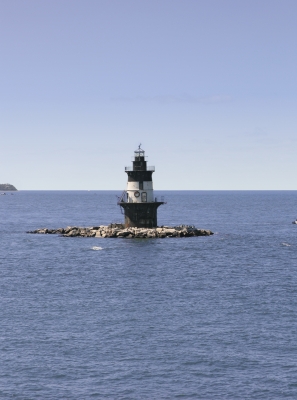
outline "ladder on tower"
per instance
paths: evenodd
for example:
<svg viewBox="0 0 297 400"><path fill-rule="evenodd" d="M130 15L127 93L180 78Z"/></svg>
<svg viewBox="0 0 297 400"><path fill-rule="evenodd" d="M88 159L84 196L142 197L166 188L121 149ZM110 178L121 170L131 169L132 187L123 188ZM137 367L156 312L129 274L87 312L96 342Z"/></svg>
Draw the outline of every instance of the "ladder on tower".
<svg viewBox="0 0 297 400"><path fill-rule="evenodd" d="M124 190L121 195L122 196L116 196L117 198L117 205L119 205L120 206L121 214L124 214L123 207L122 209L121 203L124 202L125 202L126 195L126 191Z"/></svg>

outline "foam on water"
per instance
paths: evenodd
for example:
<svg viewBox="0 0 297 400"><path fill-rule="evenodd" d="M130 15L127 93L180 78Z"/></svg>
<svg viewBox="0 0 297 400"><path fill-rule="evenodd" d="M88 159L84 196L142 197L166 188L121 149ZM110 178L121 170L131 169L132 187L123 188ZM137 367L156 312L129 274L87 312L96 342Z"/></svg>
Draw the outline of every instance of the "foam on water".
<svg viewBox="0 0 297 400"><path fill-rule="evenodd" d="M96 251L103 250L103 248L98 246L94 246L90 249Z"/></svg>

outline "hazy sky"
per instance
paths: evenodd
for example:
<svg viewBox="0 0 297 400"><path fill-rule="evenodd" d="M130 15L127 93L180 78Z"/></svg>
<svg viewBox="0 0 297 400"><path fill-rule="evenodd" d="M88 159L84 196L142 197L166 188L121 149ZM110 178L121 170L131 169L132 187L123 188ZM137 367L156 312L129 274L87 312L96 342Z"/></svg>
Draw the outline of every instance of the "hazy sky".
<svg viewBox="0 0 297 400"><path fill-rule="evenodd" d="M296 189L297 157L297 0L0 0L0 183L12 183L19 189L124 189L126 185L125 165L130 165L133 152L141 141L150 165L155 165L154 189Z"/></svg>

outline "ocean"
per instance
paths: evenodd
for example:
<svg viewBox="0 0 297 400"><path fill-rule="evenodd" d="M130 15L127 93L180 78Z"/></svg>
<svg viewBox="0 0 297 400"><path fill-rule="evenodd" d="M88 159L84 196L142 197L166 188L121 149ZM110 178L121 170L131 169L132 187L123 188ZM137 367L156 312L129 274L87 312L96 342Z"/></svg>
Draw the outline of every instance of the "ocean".
<svg viewBox="0 0 297 400"><path fill-rule="evenodd" d="M25 232L43 227L92 226L124 221L115 197L122 191L20 191L0 197L0 398L9 399L297 399L297 225L291 224L297 217L297 191L160 191L155 195L164 195L167 203L158 209L158 225L189 225L212 230L215 234L209 237L142 239L65 238L57 235L32 235Z"/></svg>

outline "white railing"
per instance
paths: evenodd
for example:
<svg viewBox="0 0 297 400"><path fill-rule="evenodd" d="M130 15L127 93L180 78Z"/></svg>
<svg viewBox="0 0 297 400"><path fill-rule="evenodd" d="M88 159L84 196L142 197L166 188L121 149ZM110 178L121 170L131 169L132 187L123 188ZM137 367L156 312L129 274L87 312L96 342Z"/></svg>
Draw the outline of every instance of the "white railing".
<svg viewBox="0 0 297 400"><path fill-rule="evenodd" d="M134 166L126 166L125 169L125 171L146 171L140 167L138 167L136 166L134 170L133 167ZM146 170L149 171L155 171L155 166L147 166Z"/></svg>
<svg viewBox="0 0 297 400"><path fill-rule="evenodd" d="M166 203L165 200L164 196L159 196L154 198L154 202L161 202Z"/></svg>
<svg viewBox="0 0 297 400"><path fill-rule="evenodd" d="M121 203L135 203L139 204L146 203L150 203L161 202L166 204L167 203L165 200L164 196L159 196L154 198L152 202L140 202L135 199L134 199L130 197L127 200L126 196L126 192L124 192L121 197L120 195L118 198L117 204L119 205Z"/></svg>

